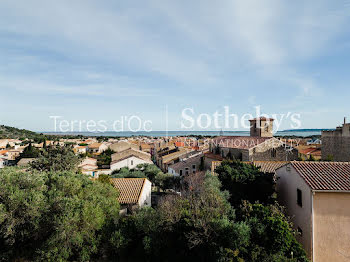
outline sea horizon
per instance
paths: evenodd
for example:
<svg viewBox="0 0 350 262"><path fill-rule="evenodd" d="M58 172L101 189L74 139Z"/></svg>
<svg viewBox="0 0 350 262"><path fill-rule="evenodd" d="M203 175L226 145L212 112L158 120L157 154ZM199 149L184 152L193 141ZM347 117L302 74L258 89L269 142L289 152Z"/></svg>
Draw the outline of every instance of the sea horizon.
<svg viewBox="0 0 350 262"><path fill-rule="evenodd" d="M58 135L67 136L72 135L76 136L80 135L85 136L95 136L118 137L126 137L141 136L156 137L160 137L191 136L218 136L222 135L227 136L249 136L251 131L165 131L159 130L161 131L139 131L135 132L131 131L122 131L118 132L116 131L94 132L89 132L85 131L79 132L37 132L49 135ZM323 130L332 130L330 129L297 129L293 130L286 130L278 131L273 134L276 136L296 136L303 137L316 136L320 136Z"/></svg>

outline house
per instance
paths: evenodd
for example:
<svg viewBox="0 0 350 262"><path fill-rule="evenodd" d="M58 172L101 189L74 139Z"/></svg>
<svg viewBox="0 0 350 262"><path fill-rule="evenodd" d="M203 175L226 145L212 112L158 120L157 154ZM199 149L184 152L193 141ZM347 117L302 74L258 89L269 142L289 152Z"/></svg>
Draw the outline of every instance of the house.
<svg viewBox="0 0 350 262"><path fill-rule="evenodd" d="M313 146L318 146L322 145L322 140L315 138L317 139L312 139L308 140L306 144L309 146L315 145Z"/></svg>
<svg viewBox="0 0 350 262"><path fill-rule="evenodd" d="M161 161L163 156L171 154L180 150L176 147L172 145L169 146L167 146L155 147L154 150L155 151L154 154L155 160L158 166L161 166Z"/></svg>
<svg viewBox="0 0 350 262"><path fill-rule="evenodd" d="M109 148L114 151L118 153L119 152L124 151L128 149L132 149L139 150L139 146L135 144L131 143L130 143L127 141L119 141L119 142L109 145Z"/></svg>
<svg viewBox="0 0 350 262"><path fill-rule="evenodd" d="M162 156L158 159L158 165L164 172L168 172L168 166L173 164L179 162L181 158L185 158L188 157L189 150L188 150L184 148L176 148L176 151Z"/></svg>
<svg viewBox="0 0 350 262"><path fill-rule="evenodd" d="M218 164L219 166L223 160L223 157L219 154L215 154L211 152L205 152L204 155L204 170L215 170L215 168ZM214 169L213 168L214 165Z"/></svg>
<svg viewBox="0 0 350 262"><path fill-rule="evenodd" d="M78 166L81 171L83 174L92 175L94 178L93 173L94 170L95 172L98 168L97 161L98 160L93 158L87 157L86 157Z"/></svg>
<svg viewBox="0 0 350 262"><path fill-rule="evenodd" d="M137 165L142 164L154 164L151 160L151 155L141 151L130 148L123 151L116 153L112 155L112 160L110 166L111 171L118 170L124 167L128 167L130 169L134 169Z"/></svg>
<svg viewBox="0 0 350 262"><path fill-rule="evenodd" d="M81 172L86 175L90 176L93 178L98 178L100 174L105 174L109 175L111 174L111 170L109 169L99 169L97 163L97 159L89 157L86 157L78 166Z"/></svg>
<svg viewBox="0 0 350 262"><path fill-rule="evenodd" d="M101 153L109 148L108 147L106 144L102 143L93 143L89 145L88 146L88 151L91 153Z"/></svg>
<svg viewBox="0 0 350 262"><path fill-rule="evenodd" d="M303 149L299 149L299 157L303 160L307 160L311 159L316 160L321 160L322 152L321 153L321 148L309 147Z"/></svg>
<svg viewBox="0 0 350 262"><path fill-rule="evenodd" d="M78 145L74 147L73 150L75 154L86 154L88 151L88 147L86 146L80 146Z"/></svg>
<svg viewBox="0 0 350 262"><path fill-rule="evenodd" d="M145 143L141 143L140 146L140 150L147 153L151 154L152 152L152 146L149 144Z"/></svg>
<svg viewBox="0 0 350 262"><path fill-rule="evenodd" d="M9 160L13 161L20 156L21 151L17 150L9 150L7 153L8 157L8 161Z"/></svg>
<svg viewBox="0 0 350 262"><path fill-rule="evenodd" d="M274 138L272 133L273 127L273 119L261 118L257 118L250 120L251 125L250 136L221 136L213 139L210 144L210 153L219 154L224 158L234 159L248 162L259 161L290 161L298 159L298 151L297 149L281 140Z"/></svg>
<svg viewBox="0 0 350 262"><path fill-rule="evenodd" d="M110 180L112 185L116 188L119 192L118 200L120 204L122 209L128 208L132 210L136 208L141 208L146 206L151 207L151 193L152 183L148 179L144 178L111 178Z"/></svg>
<svg viewBox="0 0 350 262"><path fill-rule="evenodd" d="M342 126L337 127L334 131L322 131L322 137L321 135L322 145L321 149L322 153L322 160L343 161L350 161L350 123L346 123L346 118L344 118L344 122Z"/></svg>
<svg viewBox="0 0 350 262"><path fill-rule="evenodd" d="M278 201L286 207L287 214L291 217L294 227L299 233L297 237L298 241L302 244L310 259L317 262L338 262L349 261L350 255L350 163L334 162L300 162L294 161L276 170Z"/></svg>
<svg viewBox="0 0 350 262"><path fill-rule="evenodd" d="M187 158L182 159L178 162L168 166L168 173L171 174L175 176L181 176L195 173L202 170L204 166L204 156L202 152L197 153L197 154L190 156Z"/></svg>

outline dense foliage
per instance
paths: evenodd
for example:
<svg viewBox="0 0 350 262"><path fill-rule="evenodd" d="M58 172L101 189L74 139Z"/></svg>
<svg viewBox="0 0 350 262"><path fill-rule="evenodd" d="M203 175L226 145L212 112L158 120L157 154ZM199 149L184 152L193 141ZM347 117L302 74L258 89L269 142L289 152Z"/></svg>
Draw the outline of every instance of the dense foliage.
<svg viewBox="0 0 350 262"><path fill-rule="evenodd" d="M97 161L97 165L101 168L105 166L109 166L111 164L112 154L116 153L112 150L108 148L108 149L104 151L99 155L98 154Z"/></svg>
<svg viewBox="0 0 350 262"><path fill-rule="evenodd" d="M74 153L70 147L65 147L53 146L55 147L50 147L43 151L41 155L34 161L30 164L33 169L40 171L64 171L69 170L76 171L78 167L78 164L80 160Z"/></svg>
<svg viewBox="0 0 350 262"><path fill-rule="evenodd" d="M179 178L172 175L163 173L156 165L152 164L140 164L134 169L130 169L126 167L120 169L113 172L112 177L115 178L146 178L150 180L154 185L163 190L168 189L172 189L179 188L180 182Z"/></svg>
<svg viewBox="0 0 350 262"><path fill-rule="evenodd" d="M40 154L40 150L36 148L35 148L30 142L28 146L24 148L23 152L21 154L21 158L35 158L39 157Z"/></svg>
<svg viewBox="0 0 350 262"><path fill-rule="evenodd" d="M234 209L228 201L228 192L220 190L221 185L218 179L209 174L205 175L198 173L185 179L181 196L175 195L165 197L157 209L144 209L134 215L122 219L116 232L114 240L115 250L122 260L126 256L134 261L248 261L252 262L269 261L307 261L305 254L299 243L296 242L294 233L282 211L278 205L251 204L247 202L242 207ZM135 252L128 253L129 249Z"/></svg>
<svg viewBox="0 0 350 262"><path fill-rule="evenodd" d="M91 181L87 176L75 173L78 159L69 148L58 148L54 147L45 149L37 161L33 162L31 170L25 171L13 168L0 169L0 261L167 261L197 261L302 262L307 261L305 253L295 238L295 234L282 209L274 200L274 183L272 175L262 173L256 168L240 162L226 161L216 170L218 177L202 173L192 174L183 178L181 185L181 194L171 193L162 198L159 205L154 208L145 208L125 217L119 217L118 192L111 186L108 175L101 175L97 181ZM132 170L125 168L120 170L113 176L120 177L146 177L164 190L170 186L166 184L170 176L153 165L141 165Z"/></svg>
<svg viewBox="0 0 350 262"><path fill-rule="evenodd" d="M117 201L117 191L110 185L105 183L93 182L85 176L71 172L25 172L12 168L0 169L0 260L7 261L15 258L20 259L47 261L62 261L73 260L86 261L104 251L105 243L109 237L110 228L117 222L119 211L119 205Z"/></svg>
<svg viewBox="0 0 350 262"><path fill-rule="evenodd" d="M274 176L273 174L265 173L261 172L258 167L256 167L253 165L243 163L239 161L229 161L227 160L222 162L222 164L216 168L215 172L217 173L219 178L222 183L223 189L232 192L230 199L230 201L233 206L237 206L241 204L243 200L247 200L251 202L259 201L261 203L267 204L275 202L275 187Z"/></svg>
<svg viewBox="0 0 350 262"><path fill-rule="evenodd" d="M24 129L20 129L13 127L2 125L0 125L0 139L16 139L25 140L27 139L32 140L37 143L40 143L47 139L50 140L57 140L58 136L41 134L31 131Z"/></svg>

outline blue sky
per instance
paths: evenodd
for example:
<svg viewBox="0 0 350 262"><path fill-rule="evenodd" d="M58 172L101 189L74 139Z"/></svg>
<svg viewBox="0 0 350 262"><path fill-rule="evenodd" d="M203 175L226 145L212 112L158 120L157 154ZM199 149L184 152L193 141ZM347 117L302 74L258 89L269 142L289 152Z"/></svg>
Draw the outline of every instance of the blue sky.
<svg viewBox="0 0 350 262"><path fill-rule="evenodd" d="M77 0L73 1L1 0L0 5L0 78L1 104L0 123L38 131L52 131L54 126L50 116L62 116L68 120L118 120L122 116L138 115L145 120L151 120L153 130L165 129L165 108L168 108L168 129L180 130L181 113L184 108L193 108L196 116L202 113L212 114L216 111L223 112L223 106L229 106L231 112L240 115L255 112L254 106L260 105L264 114L300 113L302 128L331 128L341 123L344 116L350 116L349 106L350 88L350 1L337 0L281 1L266 0L176 1L103 1ZM290 128L287 120L281 128Z"/></svg>

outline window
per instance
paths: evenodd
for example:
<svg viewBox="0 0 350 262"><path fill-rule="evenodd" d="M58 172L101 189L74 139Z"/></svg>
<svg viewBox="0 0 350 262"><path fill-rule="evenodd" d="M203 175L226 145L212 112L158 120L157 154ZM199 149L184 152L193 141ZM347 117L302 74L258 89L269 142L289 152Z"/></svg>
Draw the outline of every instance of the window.
<svg viewBox="0 0 350 262"><path fill-rule="evenodd" d="M269 130L269 123L267 122L265 122L265 132L268 132Z"/></svg>
<svg viewBox="0 0 350 262"><path fill-rule="evenodd" d="M297 189L297 203L301 208L302 206L302 191L299 189Z"/></svg>
<svg viewBox="0 0 350 262"><path fill-rule="evenodd" d="M181 177L183 174L183 170L180 170L180 173L179 173Z"/></svg>
<svg viewBox="0 0 350 262"><path fill-rule="evenodd" d="M194 169L196 169L196 165L192 165L192 169L196 170Z"/></svg>
<svg viewBox="0 0 350 262"><path fill-rule="evenodd" d="M188 175L189 173L189 168L186 167L185 170L185 175Z"/></svg>
<svg viewBox="0 0 350 262"><path fill-rule="evenodd" d="M274 147L271 151L271 157L275 158L277 156L277 152L275 148Z"/></svg>
<svg viewBox="0 0 350 262"><path fill-rule="evenodd" d="M131 160L131 167L133 164L133 160Z"/></svg>

